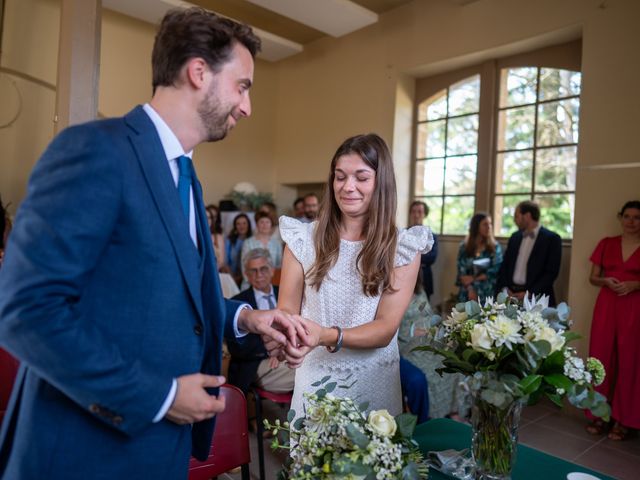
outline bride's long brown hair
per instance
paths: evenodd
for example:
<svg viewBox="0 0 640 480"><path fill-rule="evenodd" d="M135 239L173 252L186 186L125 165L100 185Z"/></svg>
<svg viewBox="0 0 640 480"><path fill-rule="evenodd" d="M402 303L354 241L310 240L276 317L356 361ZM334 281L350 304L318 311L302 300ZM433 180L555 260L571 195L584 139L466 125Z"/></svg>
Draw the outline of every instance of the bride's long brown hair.
<svg viewBox="0 0 640 480"><path fill-rule="evenodd" d="M314 236L314 243L316 255L315 261L307 276L310 285L318 290L329 270L337 261L340 245L340 225L342 214L337 203L333 186L337 161L340 157L350 154L357 154L370 167L375 171L375 185L364 226L364 245L356 260L356 268L361 277L363 290L366 296L375 296L383 292L392 290L391 284L397 241L397 231L395 222L396 208L396 186L392 160L388 147L382 138L375 134L366 134L348 138L337 150L332 159L329 176L319 211L317 227Z"/></svg>

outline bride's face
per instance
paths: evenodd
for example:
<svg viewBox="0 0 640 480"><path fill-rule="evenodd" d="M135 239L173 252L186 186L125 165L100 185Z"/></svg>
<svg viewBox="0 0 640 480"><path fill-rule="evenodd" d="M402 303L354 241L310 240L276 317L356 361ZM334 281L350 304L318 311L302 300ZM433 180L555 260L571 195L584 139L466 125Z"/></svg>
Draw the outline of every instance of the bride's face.
<svg viewBox="0 0 640 480"><path fill-rule="evenodd" d="M333 185L334 192L339 208L343 214L351 216L361 216L367 214L375 188L376 176L376 172L362 160L360 156L354 153L340 156L336 163Z"/></svg>

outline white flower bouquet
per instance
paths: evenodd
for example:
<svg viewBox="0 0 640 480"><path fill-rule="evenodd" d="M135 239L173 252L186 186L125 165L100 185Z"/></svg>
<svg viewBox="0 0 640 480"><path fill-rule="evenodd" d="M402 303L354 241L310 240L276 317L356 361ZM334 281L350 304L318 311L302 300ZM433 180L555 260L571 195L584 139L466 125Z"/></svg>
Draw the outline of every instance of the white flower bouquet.
<svg viewBox="0 0 640 480"><path fill-rule="evenodd" d="M472 422L473 431L472 448L478 474L488 474L490 478L508 478L515 459L518 421L523 403L534 404L544 395L559 406L563 406L563 397L579 409L588 409L595 415L608 420L611 411L604 397L592 388L604 380L605 371L599 360L590 357L585 363L567 343L580 337L568 331L570 310L566 304L561 304L556 308L548 308L548 297L535 298L526 296L522 306L505 294L500 294L495 301L488 297L483 305L473 301L457 304L445 320L436 319L427 336L426 345L415 348L433 352L443 357L440 373L461 373L467 376L466 384L473 395Z"/></svg>
<svg viewBox="0 0 640 480"><path fill-rule="evenodd" d="M425 479L428 475L428 469L415 441L411 439L417 418L409 414L401 414L394 418L385 410L372 411L366 414L368 403L357 405L352 399L337 397L331 393L337 388L349 388L331 381L328 376L313 384L319 388L315 394L306 394L306 411L290 425L296 415L294 410L289 410L287 422L282 423L277 419L273 425L265 419L265 427L277 435L272 444L273 449L281 448L290 450L290 455L280 475L279 479L362 479L370 480L397 479Z"/></svg>

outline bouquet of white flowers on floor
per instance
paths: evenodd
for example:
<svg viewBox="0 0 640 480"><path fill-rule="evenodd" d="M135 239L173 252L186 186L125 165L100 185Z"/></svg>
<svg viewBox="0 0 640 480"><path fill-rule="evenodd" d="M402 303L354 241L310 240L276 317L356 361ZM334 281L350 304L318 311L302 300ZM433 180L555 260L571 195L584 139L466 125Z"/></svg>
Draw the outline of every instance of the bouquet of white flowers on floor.
<svg viewBox="0 0 640 480"><path fill-rule="evenodd" d="M417 418L409 414L403 414L393 417L385 410L372 411L366 414L368 403L356 404L352 399L337 397L331 393L337 388L349 388L331 381L328 375L312 385L320 388L314 394L304 394L306 401L306 411L290 425L296 415L294 410L289 410L287 422L281 423L278 419L272 424L265 419L265 427L273 432L276 437L272 444L272 448L290 449L290 455L280 475L279 479L353 479L379 480L388 479L425 479L428 475L428 469L416 442L411 439Z"/></svg>

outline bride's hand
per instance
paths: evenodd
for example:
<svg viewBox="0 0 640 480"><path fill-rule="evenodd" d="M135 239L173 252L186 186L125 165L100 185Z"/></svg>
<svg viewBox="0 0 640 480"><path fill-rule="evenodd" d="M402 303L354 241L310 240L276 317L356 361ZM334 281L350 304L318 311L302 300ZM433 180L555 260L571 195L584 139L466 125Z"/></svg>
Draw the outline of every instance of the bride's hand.
<svg viewBox="0 0 640 480"><path fill-rule="evenodd" d="M296 332L301 345L303 345L312 349L318 346L322 335L323 327L312 320L297 315L293 315L296 325Z"/></svg>

